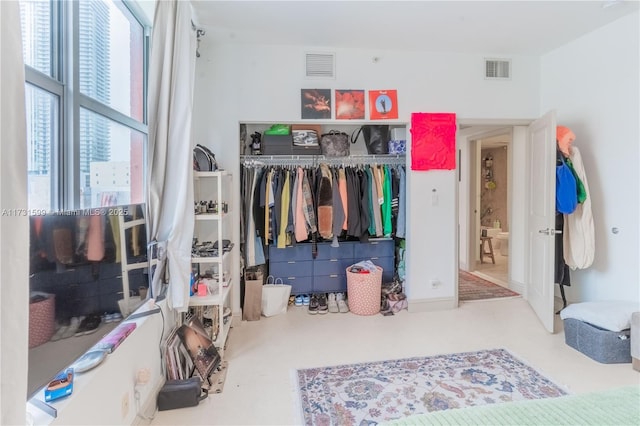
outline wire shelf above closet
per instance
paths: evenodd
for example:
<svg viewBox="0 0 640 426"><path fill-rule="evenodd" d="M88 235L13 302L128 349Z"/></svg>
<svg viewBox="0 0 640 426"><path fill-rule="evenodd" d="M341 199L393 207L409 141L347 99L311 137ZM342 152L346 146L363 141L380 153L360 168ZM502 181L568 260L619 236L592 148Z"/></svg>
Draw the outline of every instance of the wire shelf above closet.
<svg viewBox="0 0 640 426"><path fill-rule="evenodd" d="M346 166L366 164L377 164L402 165L406 164L406 158L404 155L386 154L374 154L372 155L353 155L346 157L331 157L312 155L245 155L241 156L241 161L244 166L268 166L272 165L293 166L314 166L320 164L334 165L335 166L342 165Z"/></svg>

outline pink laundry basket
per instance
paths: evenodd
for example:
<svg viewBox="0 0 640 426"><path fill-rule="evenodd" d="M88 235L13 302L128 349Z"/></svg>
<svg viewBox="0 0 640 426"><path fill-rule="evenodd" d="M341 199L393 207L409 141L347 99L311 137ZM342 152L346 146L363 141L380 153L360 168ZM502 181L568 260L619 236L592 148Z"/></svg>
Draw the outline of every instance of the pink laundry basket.
<svg viewBox="0 0 640 426"><path fill-rule="evenodd" d="M47 298L38 302L29 304L29 349L40 345L49 341L55 332L55 294L49 294Z"/></svg>
<svg viewBox="0 0 640 426"><path fill-rule="evenodd" d="M346 268L347 280L348 305L351 312L358 315L373 315L380 312L381 294L381 288L383 268L376 266L378 272L374 272L366 274L350 272L350 268Z"/></svg>

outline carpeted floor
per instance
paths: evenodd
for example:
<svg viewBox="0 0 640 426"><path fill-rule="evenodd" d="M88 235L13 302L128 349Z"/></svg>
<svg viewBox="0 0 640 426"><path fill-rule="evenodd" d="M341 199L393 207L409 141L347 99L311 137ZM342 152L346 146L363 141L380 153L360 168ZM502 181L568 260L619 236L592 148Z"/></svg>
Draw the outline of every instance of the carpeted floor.
<svg viewBox="0 0 640 426"><path fill-rule="evenodd" d="M555 397L566 394L562 389L531 367L516 358L504 349L472 352L328 367L298 370L296 376L304 425L371 425L416 414L458 408L521 400Z"/></svg>
<svg viewBox="0 0 640 426"><path fill-rule="evenodd" d="M519 296L519 294L511 290L483 279L465 271L459 270L459 284L458 288L460 301L464 301L488 299L507 297Z"/></svg>

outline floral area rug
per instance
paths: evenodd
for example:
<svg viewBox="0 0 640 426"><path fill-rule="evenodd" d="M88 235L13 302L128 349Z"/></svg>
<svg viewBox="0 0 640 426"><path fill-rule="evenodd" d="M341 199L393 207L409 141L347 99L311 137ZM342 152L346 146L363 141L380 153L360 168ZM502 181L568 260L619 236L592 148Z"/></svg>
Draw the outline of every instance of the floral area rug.
<svg viewBox="0 0 640 426"><path fill-rule="evenodd" d="M472 352L318 368L297 370L298 388L301 400L303 418L305 425L375 425L382 422L428 412L511 401L555 397L566 394L561 388L503 349Z"/></svg>
<svg viewBox="0 0 640 426"><path fill-rule="evenodd" d="M519 294L511 290L481 278L465 271L459 270L459 284L458 288L460 301L478 300L519 296Z"/></svg>

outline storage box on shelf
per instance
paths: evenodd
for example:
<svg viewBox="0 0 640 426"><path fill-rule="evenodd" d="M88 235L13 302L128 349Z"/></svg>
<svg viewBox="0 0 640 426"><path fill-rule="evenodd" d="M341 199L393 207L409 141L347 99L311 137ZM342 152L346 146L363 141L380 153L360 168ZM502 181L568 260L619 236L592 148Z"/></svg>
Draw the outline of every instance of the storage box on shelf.
<svg viewBox="0 0 640 426"><path fill-rule="evenodd" d="M230 313L231 297L234 287L234 280L232 274L232 251L235 246L231 242L233 223L231 208L232 204L232 175L226 171L200 172L194 171L195 228L194 233L194 245L192 253L192 267L198 280L198 286L204 286L190 297L189 305L194 314L206 325L211 324L211 337L222 356L232 321L231 315L225 316L225 306Z"/></svg>
<svg viewBox="0 0 640 426"><path fill-rule="evenodd" d="M319 146L293 146L293 135L266 135L265 132L271 125L281 123L270 122L253 122L251 123L241 123L245 130L240 132L241 135L246 134L246 138L241 143L240 151L242 155L252 155L251 133L259 132L262 136L261 154L266 156L281 155L304 155L312 156L323 155ZM341 120L326 122L281 122L290 126L291 130L311 130L316 132L319 140L322 134L332 131L344 132L350 135L355 135L361 126L367 124L390 125L390 137L401 137L406 134L407 123L388 121L360 121ZM350 144L350 153L357 155L367 155L367 150L364 141L364 137L360 136L355 144Z"/></svg>

